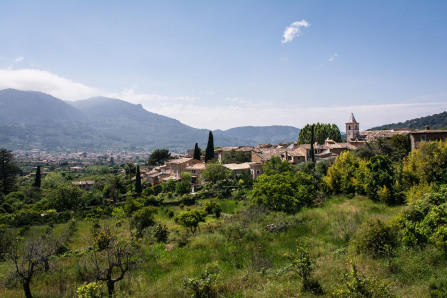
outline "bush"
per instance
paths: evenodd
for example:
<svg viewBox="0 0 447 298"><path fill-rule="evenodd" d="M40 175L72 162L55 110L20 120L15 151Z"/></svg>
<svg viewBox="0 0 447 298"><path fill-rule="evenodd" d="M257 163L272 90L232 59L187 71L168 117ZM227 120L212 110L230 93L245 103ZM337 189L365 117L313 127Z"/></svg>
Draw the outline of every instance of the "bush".
<svg viewBox="0 0 447 298"><path fill-rule="evenodd" d="M103 282L99 281L99 282L86 283L86 282L77 289L78 298L99 298L107 296L104 294L105 290L105 286Z"/></svg>
<svg viewBox="0 0 447 298"><path fill-rule="evenodd" d="M191 234L195 234L200 222L204 222L205 220L206 215L205 211L201 210L190 210L192 211L187 211L183 212L176 216L174 218L176 222L189 229L193 233Z"/></svg>
<svg viewBox="0 0 447 298"><path fill-rule="evenodd" d="M430 283L429 288L430 297L436 298L440 298L447 297L447 282L445 281L438 281Z"/></svg>
<svg viewBox="0 0 447 298"><path fill-rule="evenodd" d="M166 225L162 226L160 223L154 230L154 237L158 240L156 241L165 243L168 239L169 231Z"/></svg>
<svg viewBox="0 0 447 298"><path fill-rule="evenodd" d="M313 182L312 176L309 175L302 172L297 172L296 174L288 172L269 175L260 175L253 185L252 200L256 204L264 206L269 209L275 211L295 212L305 205L311 205L316 194L316 191Z"/></svg>
<svg viewBox="0 0 447 298"><path fill-rule="evenodd" d="M397 238L397 229L389 223L385 222L378 218L374 218L368 220L362 224L354 236L351 242L351 246L356 253L364 253L376 257L390 254L397 246L398 243Z"/></svg>
<svg viewBox="0 0 447 298"><path fill-rule="evenodd" d="M339 297L396 297L391 294L391 290L388 285L373 278L361 278L358 274L357 269L354 263L352 263L352 268L351 272L345 274L345 281L342 287L336 290L332 294L332 296Z"/></svg>
<svg viewBox="0 0 447 298"><path fill-rule="evenodd" d="M208 213L209 214L214 214L216 218L219 218L221 213L222 209L219 203L215 200L210 200L212 201L206 201L203 206L204 206L204 211Z"/></svg>
<svg viewBox="0 0 447 298"><path fill-rule="evenodd" d="M184 278L184 284L185 292L191 295L191 297L200 298L210 298L217 297L217 292L214 285L219 276L215 273L211 273L207 268L198 278Z"/></svg>
<svg viewBox="0 0 447 298"><path fill-rule="evenodd" d="M155 207L143 207L143 208L135 212L133 216L131 221L131 225L136 228L138 237L141 237L144 229L154 224L154 216L158 211L159 210Z"/></svg>

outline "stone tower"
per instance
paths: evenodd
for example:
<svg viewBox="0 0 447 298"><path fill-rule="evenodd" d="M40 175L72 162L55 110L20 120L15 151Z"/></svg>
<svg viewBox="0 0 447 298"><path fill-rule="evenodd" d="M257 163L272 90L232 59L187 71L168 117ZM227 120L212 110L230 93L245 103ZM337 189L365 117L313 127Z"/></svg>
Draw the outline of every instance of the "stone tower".
<svg viewBox="0 0 447 298"><path fill-rule="evenodd" d="M359 124L356 120L352 112L349 120L346 124L346 138L347 142L354 140L359 137Z"/></svg>

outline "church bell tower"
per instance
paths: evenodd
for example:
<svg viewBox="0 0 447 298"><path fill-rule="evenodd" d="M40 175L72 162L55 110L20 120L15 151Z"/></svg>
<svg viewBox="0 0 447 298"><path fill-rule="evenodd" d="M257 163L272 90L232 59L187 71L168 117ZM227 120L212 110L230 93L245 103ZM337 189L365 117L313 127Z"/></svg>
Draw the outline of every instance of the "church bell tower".
<svg viewBox="0 0 447 298"><path fill-rule="evenodd" d="M354 140L359 137L359 124L356 120L352 112L349 120L346 124L346 138L347 142Z"/></svg>

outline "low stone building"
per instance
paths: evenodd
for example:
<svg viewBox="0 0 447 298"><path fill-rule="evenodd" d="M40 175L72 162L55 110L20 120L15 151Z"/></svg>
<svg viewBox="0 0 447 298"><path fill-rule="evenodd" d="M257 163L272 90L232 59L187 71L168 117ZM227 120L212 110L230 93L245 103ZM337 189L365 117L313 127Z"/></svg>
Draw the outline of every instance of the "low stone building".
<svg viewBox="0 0 447 298"><path fill-rule="evenodd" d="M95 184L95 181L93 180L86 180L84 181L73 181L72 184L77 186L81 188L83 190L88 191L92 190Z"/></svg>

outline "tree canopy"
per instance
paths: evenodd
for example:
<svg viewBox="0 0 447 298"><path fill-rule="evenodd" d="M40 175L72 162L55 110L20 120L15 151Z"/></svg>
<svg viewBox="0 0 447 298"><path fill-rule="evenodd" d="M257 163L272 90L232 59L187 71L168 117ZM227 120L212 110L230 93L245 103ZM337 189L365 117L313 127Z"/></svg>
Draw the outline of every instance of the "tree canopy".
<svg viewBox="0 0 447 298"><path fill-rule="evenodd" d="M218 181L229 179L231 176L231 171L221 164L217 163L210 163L206 165L206 169L201 173L201 178L205 180L206 182L214 184Z"/></svg>
<svg viewBox="0 0 447 298"><path fill-rule="evenodd" d="M342 142L340 131L337 125L333 124L329 124L319 123L314 124L314 141L324 145L326 139L328 138L337 142ZM300 131L297 144L307 144L311 143L311 133L312 125L306 124Z"/></svg>
<svg viewBox="0 0 447 298"><path fill-rule="evenodd" d="M278 211L292 212L296 211L301 207L311 203L316 193L312 177L309 175L302 172L293 173L291 172L285 172L268 175L264 174L258 177L253 186L252 201L258 205L262 205L271 210Z"/></svg>
<svg viewBox="0 0 447 298"><path fill-rule="evenodd" d="M214 145L213 134L211 130L209 133L209 135L208 142L205 154L205 162L207 162L212 159L214 158Z"/></svg>
<svg viewBox="0 0 447 298"><path fill-rule="evenodd" d="M151 165L163 165L165 161L166 161L172 158L171 155L171 154L168 149L156 149L150 156L148 160L148 164Z"/></svg>
<svg viewBox="0 0 447 298"><path fill-rule="evenodd" d="M15 161L14 154L10 151L4 148L0 148L0 191L6 195L12 191L16 185L16 177L19 171L19 169Z"/></svg>
<svg viewBox="0 0 447 298"><path fill-rule="evenodd" d="M201 160L201 151L199 147L198 148L198 143L195 143L195 145L193 157L196 160Z"/></svg>

